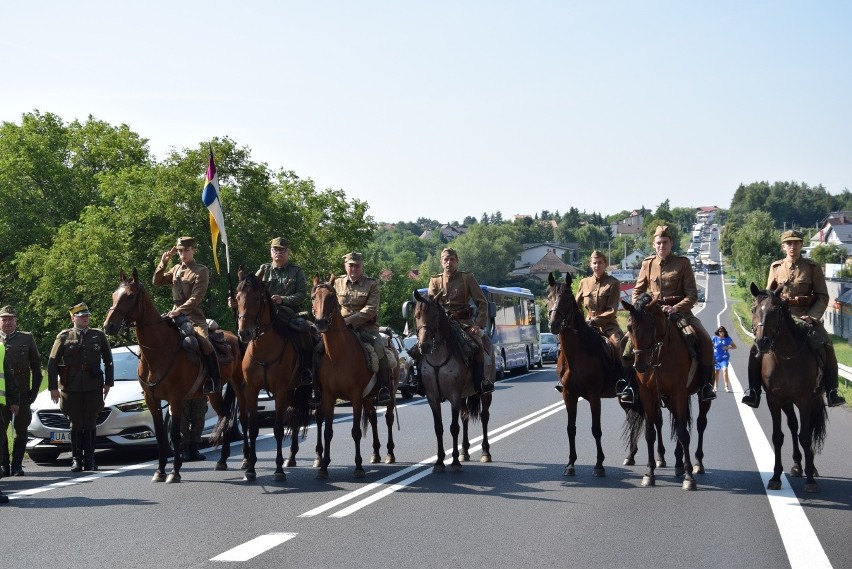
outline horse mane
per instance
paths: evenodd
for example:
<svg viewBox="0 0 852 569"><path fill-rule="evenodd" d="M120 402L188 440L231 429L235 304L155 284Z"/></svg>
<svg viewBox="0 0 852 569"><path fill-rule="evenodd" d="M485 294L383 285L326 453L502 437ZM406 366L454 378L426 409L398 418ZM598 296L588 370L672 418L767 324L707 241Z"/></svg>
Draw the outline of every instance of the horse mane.
<svg viewBox="0 0 852 569"><path fill-rule="evenodd" d="M780 306L782 322L785 322L788 329L796 342L807 342L807 333L799 326L794 323L793 316L788 305L783 302L776 290L767 290L765 293L758 295L755 300L758 304L764 300L768 300L774 304L778 304Z"/></svg>
<svg viewBox="0 0 852 569"><path fill-rule="evenodd" d="M271 296L265 283L256 275L252 273L248 273L239 283L236 290L237 293L245 291L247 289L257 289L259 294L262 296L262 300L268 313L273 330L278 334L282 336L288 336L285 324L278 319L274 317L274 310Z"/></svg>
<svg viewBox="0 0 852 569"><path fill-rule="evenodd" d="M584 350L590 350L597 354L604 355L604 344L601 340L601 335L585 320L583 309L575 299L569 288L568 293L571 299L571 305L572 319L576 324L576 328L581 345Z"/></svg>
<svg viewBox="0 0 852 569"><path fill-rule="evenodd" d="M640 295L634 304L637 311L644 312L649 305L653 302L653 297L649 293L645 292Z"/></svg>
<svg viewBox="0 0 852 569"><path fill-rule="evenodd" d="M453 334L449 316L444 308L432 297L426 295L422 297L422 304L427 306L436 311L438 316L438 333L445 338L454 340L447 342L447 346L454 355L464 360L464 355L460 343L460 339Z"/></svg>

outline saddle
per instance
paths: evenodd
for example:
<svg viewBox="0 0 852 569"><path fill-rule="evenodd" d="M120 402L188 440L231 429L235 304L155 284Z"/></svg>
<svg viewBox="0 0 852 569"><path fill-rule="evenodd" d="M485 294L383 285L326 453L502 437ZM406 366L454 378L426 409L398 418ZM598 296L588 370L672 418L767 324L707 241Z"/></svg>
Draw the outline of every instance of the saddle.
<svg viewBox="0 0 852 569"><path fill-rule="evenodd" d="M184 315L179 315L176 317L167 319L179 332L181 336L181 347L192 356L197 356L201 354L201 350L198 335L191 321ZM231 348L226 339L223 331L219 330L217 321L208 319L208 339L213 347L218 359L219 363L228 363L232 361L234 356L231 351Z"/></svg>

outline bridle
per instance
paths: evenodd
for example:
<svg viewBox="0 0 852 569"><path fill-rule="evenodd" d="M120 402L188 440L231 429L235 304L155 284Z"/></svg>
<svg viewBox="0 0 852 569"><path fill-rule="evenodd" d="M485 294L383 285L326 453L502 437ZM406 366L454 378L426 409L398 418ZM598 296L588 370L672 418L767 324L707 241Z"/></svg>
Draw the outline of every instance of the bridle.
<svg viewBox="0 0 852 569"><path fill-rule="evenodd" d="M566 284L559 284L554 294L555 300L550 297L549 301L554 306L548 310L548 318L551 330L554 334L558 334L564 329L568 329L577 334L577 330L573 328L569 328L569 324L571 319L571 311L567 310L563 311L559 310L560 300L567 290L570 297L570 289L566 289ZM555 320L554 315L557 317Z"/></svg>
<svg viewBox="0 0 852 569"><path fill-rule="evenodd" d="M272 325L272 308L269 303L271 300L262 282L257 280L258 287L257 292L259 306L254 316L254 321L252 330L248 341L254 341L261 337ZM249 280L244 280L240 289L238 289L237 294L245 294L245 287L254 290L254 284L252 283L247 287ZM251 319L246 310L244 310L238 314L238 331L240 322ZM262 316L265 309L270 315L269 323L262 325Z"/></svg>
<svg viewBox="0 0 852 569"><path fill-rule="evenodd" d="M631 325L631 329L636 330L636 320L641 320L645 327L650 326L652 330L651 335L651 341L649 347L645 348L637 348L634 335L634 343L632 352L634 356L634 369L644 373L642 369L645 365L640 361L647 356L648 362L648 366L655 369L660 367L662 363L662 349L668 338L670 333L670 327L667 318L665 324L665 334L661 340L658 340L658 328L655 320L655 316L644 311L644 306L642 310L637 310L636 314L641 313L640 317L633 315L634 322Z"/></svg>
<svg viewBox="0 0 852 569"><path fill-rule="evenodd" d="M759 300L758 304L755 308L755 313L760 312L761 316L760 320L757 324L753 324L753 331L755 335L755 344L761 354L772 352L777 358L785 360L791 360L798 356L801 351L804 347L805 342L800 343L797 350L791 356L782 356L775 348L775 343L781 336L784 326L784 318L785 314L780 298L772 294L767 294L763 300ZM777 326L771 326L767 324L767 320L770 315L777 315ZM768 329L772 332L769 334L765 333Z"/></svg>
<svg viewBox="0 0 852 569"><path fill-rule="evenodd" d="M418 303L418 310L421 315L426 311L425 318L421 317L427 322L421 324L419 319L415 314L415 331L421 347L425 346L430 348L422 354L424 358L436 371L449 362L451 355L451 351L446 341L446 336L441 334L439 322L432 323L441 319L441 312L444 310L435 302L427 299ZM442 347L446 347L446 356L440 364L434 364L428 360L428 356L432 355L439 351ZM421 342L420 338L424 338Z"/></svg>

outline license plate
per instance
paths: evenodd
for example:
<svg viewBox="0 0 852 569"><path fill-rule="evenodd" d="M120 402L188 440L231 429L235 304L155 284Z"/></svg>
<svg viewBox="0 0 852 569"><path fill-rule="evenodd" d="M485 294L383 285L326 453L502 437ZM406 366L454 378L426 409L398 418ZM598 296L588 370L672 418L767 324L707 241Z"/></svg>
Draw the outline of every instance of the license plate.
<svg viewBox="0 0 852 569"><path fill-rule="evenodd" d="M53 444L71 444L71 432L50 432L50 442Z"/></svg>

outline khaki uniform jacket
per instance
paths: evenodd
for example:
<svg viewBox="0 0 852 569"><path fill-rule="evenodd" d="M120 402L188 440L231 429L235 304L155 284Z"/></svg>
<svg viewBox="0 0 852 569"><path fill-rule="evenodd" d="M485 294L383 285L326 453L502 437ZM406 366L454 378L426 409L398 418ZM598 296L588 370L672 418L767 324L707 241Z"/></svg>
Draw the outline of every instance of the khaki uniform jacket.
<svg viewBox="0 0 852 569"><path fill-rule="evenodd" d="M663 262L655 255L644 258L642 263L640 273L632 294L632 299L634 303L642 293L647 292L661 303L674 306L680 314L692 316L691 310L697 301L697 285L690 261L686 257L671 255Z"/></svg>
<svg viewBox="0 0 852 569"><path fill-rule="evenodd" d="M577 303L585 308L587 313L587 319L591 325L599 329L607 337L617 333L620 337L622 333L617 321L617 313L621 296L620 281L609 274L605 274L599 279L592 275L581 280L576 297Z"/></svg>
<svg viewBox="0 0 852 569"><path fill-rule="evenodd" d="M67 369L67 380L63 390L78 392L100 390L105 385L114 386L114 373L112 353L106 336L102 330L90 328L81 335L77 329L72 328L60 332L55 339L48 361L48 389L53 390L59 388L59 365L65 365ZM103 361L103 370L100 366Z"/></svg>
<svg viewBox="0 0 852 569"><path fill-rule="evenodd" d="M282 297L282 303L275 306L277 311L283 308L289 308L293 315L297 314L304 309L303 305L307 295L307 281L304 271L298 266L290 263L278 269L272 263L266 263L261 266L257 273L258 278L263 274L263 281L271 295L278 295Z"/></svg>
<svg viewBox="0 0 852 569"><path fill-rule="evenodd" d="M470 308L469 300L473 300L476 307L475 322L473 316L466 318L456 318L461 324L474 325L481 329L485 329L488 319L488 303L476 279L472 273L460 271L447 275L443 272L430 278L427 294L444 307L447 312L452 313Z"/></svg>
<svg viewBox="0 0 852 569"><path fill-rule="evenodd" d="M8 406L19 405L22 399L16 382L7 380L11 374L11 370L7 359L4 356L2 365L3 367L3 372L6 379L2 384L5 388L5 391L0 391L0 406L4 405Z"/></svg>
<svg viewBox="0 0 852 569"><path fill-rule="evenodd" d="M207 267L193 261L185 265L183 263L175 265L166 273L165 266L161 263L157 265L153 278L153 285L171 285L173 296L173 309L188 317L192 323L206 331L207 327L206 319L201 308L201 303L207 291L209 283L209 271Z"/></svg>
<svg viewBox="0 0 852 569"><path fill-rule="evenodd" d="M2 343L6 346L5 357L12 374L5 377L7 383L11 380L16 382L22 401L30 402L38 393L43 379L39 352L32 334L21 331L17 331L10 335L2 335Z"/></svg>
<svg viewBox="0 0 852 569"><path fill-rule="evenodd" d="M373 332L378 332L377 320L380 297L379 287L377 281L364 275L356 282L352 282L347 275L343 275L334 280L334 286L341 309L341 313L348 325L357 330L363 330Z"/></svg>
<svg viewBox="0 0 852 569"><path fill-rule="evenodd" d="M788 305L793 316L810 316L816 320L821 320L828 305L829 299L825 277L819 264L808 258L801 257L794 263L787 258L773 262L770 268L767 283L767 289L774 289L781 286L781 297L785 300L799 298L808 304L794 305ZM811 297L806 299L801 297Z"/></svg>

